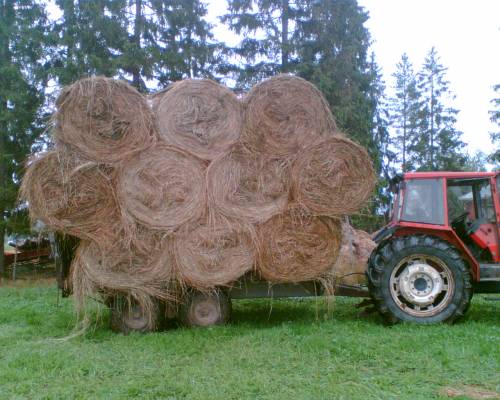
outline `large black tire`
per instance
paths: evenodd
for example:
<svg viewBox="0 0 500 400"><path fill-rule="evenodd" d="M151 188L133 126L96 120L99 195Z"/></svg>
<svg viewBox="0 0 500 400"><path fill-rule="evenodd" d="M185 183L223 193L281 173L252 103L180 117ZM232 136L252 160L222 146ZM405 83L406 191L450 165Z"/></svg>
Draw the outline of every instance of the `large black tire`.
<svg viewBox="0 0 500 400"><path fill-rule="evenodd" d="M190 292L186 297L180 309L180 320L183 325L189 327L206 327L216 325L221 325L227 323L230 317L231 311L231 301L224 291L221 290L208 294L195 291Z"/></svg>
<svg viewBox="0 0 500 400"><path fill-rule="evenodd" d="M130 303L125 298L114 298L110 303L110 309L111 313L110 322L111 329L116 332L121 333L126 335L132 332L139 332L144 333L157 331L161 327L163 314L160 303L156 301L153 302L153 308L150 313L145 313L140 305L134 302Z"/></svg>
<svg viewBox="0 0 500 400"><path fill-rule="evenodd" d="M444 322L451 323L464 315L468 308L472 297L471 275L468 266L456 248L446 241L436 237L427 235L411 235L413 236L395 237L381 243L372 253L368 262L367 275L370 293L379 311L385 319L387 323L392 324L403 321L421 324L428 324ZM430 301L435 301L429 305L425 303Z"/></svg>

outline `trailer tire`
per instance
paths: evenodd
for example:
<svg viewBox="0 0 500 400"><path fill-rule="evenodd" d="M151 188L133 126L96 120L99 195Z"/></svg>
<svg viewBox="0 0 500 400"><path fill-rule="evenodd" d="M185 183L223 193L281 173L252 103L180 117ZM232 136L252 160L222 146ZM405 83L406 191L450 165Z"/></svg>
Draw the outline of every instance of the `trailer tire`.
<svg viewBox="0 0 500 400"><path fill-rule="evenodd" d="M180 320L183 325L189 327L206 327L216 325L222 325L228 322L231 314L231 302L228 296L224 291L220 290L210 293L204 293L192 290L187 296L180 309Z"/></svg>
<svg viewBox="0 0 500 400"><path fill-rule="evenodd" d="M124 334L126 335L132 332L139 332L144 333L156 331L160 328L162 317L161 307L158 301L153 301L153 309L150 315L146 315L143 311L142 307L138 304L133 302L131 304L125 299L120 297L118 298L114 298L110 303L110 309L111 313L110 322L111 329L115 332Z"/></svg>
<svg viewBox="0 0 500 400"><path fill-rule="evenodd" d="M372 253L368 262L367 274L369 291L378 309L387 323L409 322L421 324L429 324L443 322L451 323L462 317L468 309L472 296L471 275L468 266L457 249L445 240L429 235L413 235L401 237L394 237L381 243Z"/></svg>

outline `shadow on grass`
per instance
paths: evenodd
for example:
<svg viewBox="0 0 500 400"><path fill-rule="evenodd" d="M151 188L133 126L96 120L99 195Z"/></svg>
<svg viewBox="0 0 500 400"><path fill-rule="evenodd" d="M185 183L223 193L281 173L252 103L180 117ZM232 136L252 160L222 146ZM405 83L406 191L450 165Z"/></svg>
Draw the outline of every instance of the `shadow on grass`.
<svg viewBox="0 0 500 400"><path fill-rule="evenodd" d="M345 322L362 321L371 324L379 324L381 321L377 313L370 314L366 316L362 316L362 310L355 307L362 300L354 299L336 299L330 300L323 298L316 299L305 299L241 300L233 303L233 312L231 320L231 325L237 326L242 325L252 325L259 328L278 326L285 323L304 324L322 323L326 321L333 320L340 322Z"/></svg>

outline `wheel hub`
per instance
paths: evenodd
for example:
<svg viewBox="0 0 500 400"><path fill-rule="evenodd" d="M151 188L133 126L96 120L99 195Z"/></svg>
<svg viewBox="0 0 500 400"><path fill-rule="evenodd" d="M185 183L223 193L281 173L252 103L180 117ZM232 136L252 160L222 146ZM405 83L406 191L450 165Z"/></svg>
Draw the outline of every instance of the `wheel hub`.
<svg viewBox="0 0 500 400"><path fill-rule="evenodd" d="M400 275L398 281L399 290L402 296L409 302L421 306L426 306L433 303L438 294L442 292L444 285L443 279L438 271L431 265L423 263L415 263L407 266Z"/></svg>

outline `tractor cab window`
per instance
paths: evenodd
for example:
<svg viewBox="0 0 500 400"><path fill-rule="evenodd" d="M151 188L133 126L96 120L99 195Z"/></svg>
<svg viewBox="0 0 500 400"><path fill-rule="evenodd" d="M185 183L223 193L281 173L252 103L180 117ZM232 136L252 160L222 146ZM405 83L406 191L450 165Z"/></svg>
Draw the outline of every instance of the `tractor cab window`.
<svg viewBox="0 0 500 400"><path fill-rule="evenodd" d="M440 178L433 178L431 179L415 179L406 181L403 207L403 211L401 216L401 220L411 222L415 222L433 224L444 225L445 221L443 187L443 180Z"/></svg>
<svg viewBox="0 0 500 400"><path fill-rule="evenodd" d="M447 190L448 198L448 209L449 219L451 223L460 219L465 218L470 221L481 219L486 222L494 222L495 216L492 194L489 180L485 179L464 179L462 180L448 180Z"/></svg>

